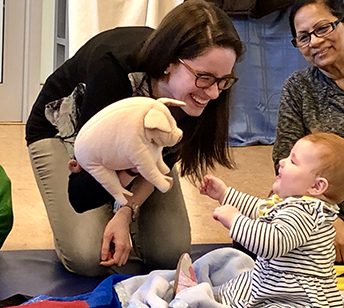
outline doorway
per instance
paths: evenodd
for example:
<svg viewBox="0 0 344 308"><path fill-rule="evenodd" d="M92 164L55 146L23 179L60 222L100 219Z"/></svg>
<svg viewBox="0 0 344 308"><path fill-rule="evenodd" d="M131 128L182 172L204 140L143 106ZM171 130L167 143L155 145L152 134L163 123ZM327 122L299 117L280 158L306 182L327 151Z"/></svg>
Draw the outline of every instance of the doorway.
<svg viewBox="0 0 344 308"><path fill-rule="evenodd" d="M40 86L40 65L41 43L41 29L42 25L41 20L42 4L42 0L0 0L3 12L3 19L0 25L0 31L2 31L3 37L0 47L2 50L2 80L0 84L0 122L25 122L33 101L39 90Z"/></svg>

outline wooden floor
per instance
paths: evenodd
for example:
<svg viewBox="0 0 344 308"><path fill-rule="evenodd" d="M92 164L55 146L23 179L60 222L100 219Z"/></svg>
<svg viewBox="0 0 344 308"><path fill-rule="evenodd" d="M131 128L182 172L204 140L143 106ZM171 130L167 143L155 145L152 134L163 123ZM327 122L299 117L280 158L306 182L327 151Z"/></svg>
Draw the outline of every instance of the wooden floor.
<svg viewBox="0 0 344 308"><path fill-rule="evenodd" d="M4 168L11 180L14 212L14 226L2 249L6 250L29 249L44 249L53 248L52 232L46 215L44 206L34 179L25 142L24 125L20 124L0 124L0 142L1 146L0 157L0 163ZM271 146L252 146L248 147L233 148L233 152L238 168L234 170L226 170L222 167L215 170L214 174L225 180L227 184L244 191L263 197L268 194L274 177L271 158ZM211 217L213 210L216 206L216 202L199 194L197 189L185 180L181 178L183 191L191 222L193 243L229 242L228 231Z"/></svg>

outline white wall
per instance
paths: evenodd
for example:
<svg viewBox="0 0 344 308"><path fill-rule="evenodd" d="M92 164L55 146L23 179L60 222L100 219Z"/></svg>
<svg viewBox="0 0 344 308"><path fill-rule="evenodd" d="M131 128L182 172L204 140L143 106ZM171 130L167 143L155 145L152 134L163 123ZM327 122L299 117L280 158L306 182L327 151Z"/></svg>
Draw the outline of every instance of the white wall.
<svg viewBox="0 0 344 308"><path fill-rule="evenodd" d="M68 20L69 24L69 57L73 56L78 49L88 40L93 36L98 33L117 26L123 26L146 25L155 28L166 14L175 6L183 2L183 0L85 0L81 1L75 0L69 0ZM40 83L43 84L47 78L54 70L54 37L55 33L54 29L55 19L55 0L43 0L42 15L42 21L41 64Z"/></svg>
<svg viewBox="0 0 344 308"><path fill-rule="evenodd" d="M43 0L42 15L42 29L41 33L42 37L41 42L41 62L40 83L43 84L46 79L52 72L54 68L54 36L55 30L54 32L55 16L55 0Z"/></svg>
<svg viewBox="0 0 344 308"><path fill-rule="evenodd" d="M69 0L69 53L71 57L86 41L99 32L119 26L123 26L146 25L155 28L166 14L175 6L183 2L183 0L106 0L85 0L81 1Z"/></svg>

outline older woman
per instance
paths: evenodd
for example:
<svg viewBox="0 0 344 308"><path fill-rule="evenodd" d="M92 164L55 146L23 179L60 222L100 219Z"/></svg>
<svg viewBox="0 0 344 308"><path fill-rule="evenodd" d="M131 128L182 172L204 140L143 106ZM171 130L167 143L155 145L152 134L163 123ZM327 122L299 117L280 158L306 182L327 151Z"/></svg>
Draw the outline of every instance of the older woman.
<svg viewBox="0 0 344 308"><path fill-rule="evenodd" d="M304 70L293 73L285 83L282 92L280 106L276 140L273 150L273 160L277 171L279 160L287 156L294 143L300 138L312 132L319 131L331 131L344 137L344 17L344 5L342 0L297 0L291 9L289 19L291 31L293 38L292 43L312 66ZM336 232L335 247L336 245L337 262L344 263L344 203L340 204L341 211L335 223Z"/></svg>

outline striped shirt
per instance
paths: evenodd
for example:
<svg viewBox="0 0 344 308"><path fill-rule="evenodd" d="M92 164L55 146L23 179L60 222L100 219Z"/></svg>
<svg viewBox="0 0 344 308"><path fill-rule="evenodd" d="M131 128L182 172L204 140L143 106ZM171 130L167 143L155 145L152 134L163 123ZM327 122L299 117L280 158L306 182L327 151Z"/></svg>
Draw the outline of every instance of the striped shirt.
<svg viewBox="0 0 344 308"><path fill-rule="evenodd" d="M279 199L276 195L269 199L261 199L229 188L223 203L232 205L239 209L242 214L235 219L230 230L230 237L258 256L253 270L242 274L237 278L226 283L219 289L219 296L223 304L234 307L343 307L342 298L336 286L334 267L335 251L333 242L335 235L333 223L337 216L338 207L312 197L291 197L284 199Z"/></svg>

